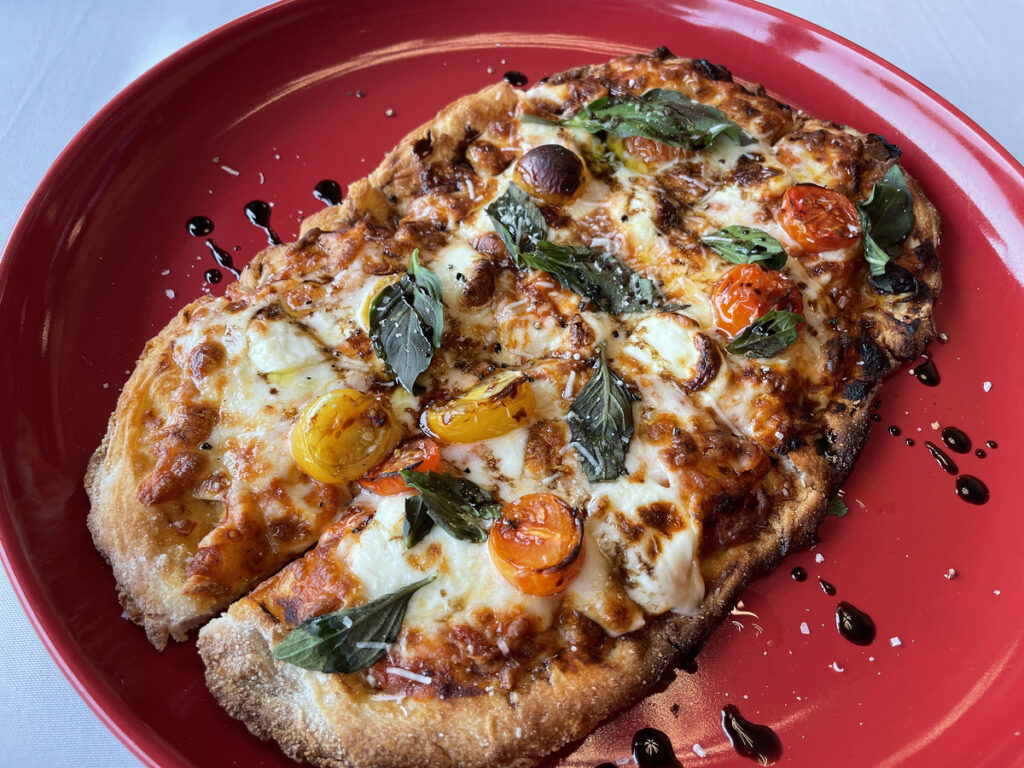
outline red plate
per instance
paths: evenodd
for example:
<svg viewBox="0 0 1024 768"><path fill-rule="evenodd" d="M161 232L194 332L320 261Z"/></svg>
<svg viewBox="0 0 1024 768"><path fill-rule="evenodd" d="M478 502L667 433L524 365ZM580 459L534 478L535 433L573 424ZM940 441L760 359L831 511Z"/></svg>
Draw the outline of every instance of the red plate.
<svg viewBox="0 0 1024 768"><path fill-rule="evenodd" d="M1019 315L1024 306L1024 170L953 107L874 56L791 16L738 0L672 3L564 0L558 7L564 35L540 0L498 7L467 0L376 3L298 0L249 15L183 50L143 76L98 115L63 153L30 202L0 266L0 330L2 362L0 440L5 565L29 615L61 668L98 715L145 761L158 766L291 765L274 746L261 743L221 711L203 685L201 665L191 643L155 653L139 630L120 618L112 575L89 541L81 476L141 346L185 303L207 288L202 275L216 264L203 241L185 231L188 218L203 214L215 222L214 240L241 266L267 241L242 211L253 198L275 203L272 225L285 240L295 237L299 219L321 205L310 193L322 178L348 183L368 172L400 137L454 98L519 69L530 78L628 51L665 46L682 55L719 61L796 107L885 136L903 148L905 166L923 185L943 215L944 290L936 314L950 341L932 347L942 384L929 389L904 372L888 384L875 433L845 490L849 515L825 522L817 549L797 554L745 594L746 613L721 628L699 658L699 668L561 756L561 765L584 766L628 757L633 730L649 724L668 732L687 765L741 764L718 725L725 704L779 732L787 765L1023 766L1024 654L1021 619L1023 518L1016 506L1024 419L1013 388L1024 376ZM962 471L982 478L992 493L988 505L967 505L923 445L947 425L961 427L988 456L954 455ZM870 647L855 646L838 636L833 617L840 598L872 615L879 635ZM819 575L838 587L834 598L818 589ZM811 575L803 584L788 574L798 564Z"/></svg>

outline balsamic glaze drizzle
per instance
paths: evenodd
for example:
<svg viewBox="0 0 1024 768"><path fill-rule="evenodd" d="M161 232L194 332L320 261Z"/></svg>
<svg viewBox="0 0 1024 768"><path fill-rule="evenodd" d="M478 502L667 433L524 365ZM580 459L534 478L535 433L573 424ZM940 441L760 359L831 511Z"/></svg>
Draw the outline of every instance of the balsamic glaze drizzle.
<svg viewBox="0 0 1024 768"><path fill-rule="evenodd" d="M513 70L509 70L504 75L504 80L511 85L518 87L525 86L528 82L527 76L521 72Z"/></svg>
<svg viewBox="0 0 1024 768"><path fill-rule="evenodd" d="M234 266L232 257L229 253L218 246L212 238L206 238L205 243L213 255L215 260L220 267L227 270L237 279L240 273Z"/></svg>
<svg viewBox="0 0 1024 768"><path fill-rule="evenodd" d="M988 488L979 478L968 474L964 474L957 477L956 482L956 492L958 497L969 503L977 505L983 505L989 500L990 494Z"/></svg>
<svg viewBox="0 0 1024 768"><path fill-rule="evenodd" d="M186 224L187 231L191 236L198 237L202 237L208 235L214 231L214 223L206 216L197 215L189 219Z"/></svg>
<svg viewBox="0 0 1024 768"><path fill-rule="evenodd" d="M782 744L776 733L767 726L753 723L743 718L736 706L730 704L722 708L721 715L721 723L723 730L737 753L754 761L763 766L773 765L782 755Z"/></svg>
<svg viewBox="0 0 1024 768"><path fill-rule="evenodd" d="M912 373L921 383L932 387L936 386L940 383L941 378L933 360L927 354L923 356L923 361L912 369Z"/></svg>
<svg viewBox="0 0 1024 768"><path fill-rule="evenodd" d="M835 596L837 592L836 587L831 583L819 577L818 579L820 587L827 596Z"/></svg>
<svg viewBox="0 0 1024 768"><path fill-rule="evenodd" d="M637 731L634 735L632 743L632 754L638 768L665 768L676 765L676 758L669 737L662 731L652 728L644 728Z"/></svg>
<svg viewBox="0 0 1024 768"><path fill-rule="evenodd" d="M837 606L836 617L837 629L842 636L854 644L863 646L870 645L875 638L876 630L873 620L868 615L849 603L841 600Z"/></svg>
<svg viewBox="0 0 1024 768"><path fill-rule="evenodd" d="M972 445L970 438L961 430L955 427L950 426L943 429L941 433L941 438L944 444L951 450L957 453L965 454L970 452Z"/></svg>
<svg viewBox="0 0 1024 768"><path fill-rule="evenodd" d="M943 470L948 473L954 475L958 474L959 470L955 462L940 448L930 441L925 441L925 445L932 456Z"/></svg>
<svg viewBox="0 0 1024 768"><path fill-rule="evenodd" d="M342 201L342 193L341 188L338 182L331 179L325 179L318 182L313 190L313 196L327 206L339 205Z"/></svg>
<svg viewBox="0 0 1024 768"><path fill-rule="evenodd" d="M807 577L807 573L805 569L801 566L797 566L792 569L791 574L792 578L798 582L802 582L806 581Z"/></svg>
<svg viewBox="0 0 1024 768"><path fill-rule="evenodd" d="M279 237L270 225L270 219L272 208L269 203L261 200L253 200L245 205L244 211L249 221L254 225L262 229L265 233L267 237L269 245L277 245L282 243Z"/></svg>

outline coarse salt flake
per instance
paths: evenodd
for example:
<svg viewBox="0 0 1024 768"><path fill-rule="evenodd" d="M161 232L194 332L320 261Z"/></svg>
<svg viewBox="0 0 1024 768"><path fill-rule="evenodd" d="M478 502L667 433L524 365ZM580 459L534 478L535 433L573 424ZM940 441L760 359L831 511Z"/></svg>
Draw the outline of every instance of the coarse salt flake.
<svg viewBox="0 0 1024 768"><path fill-rule="evenodd" d="M815 556L815 562L819 564L824 562L824 557L821 553L817 553Z"/></svg>
<svg viewBox="0 0 1024 768"><path fill-rule="evenodd" d="M240 172L232 167L225 165L221 165L220 168L227 173L234 176L239 176Z"/></svg>
<svg viewBox="0 0 1024 768"><path fill-rule="evenodd" d="M983 384L983 390L984 392L988 392L991 390L992 386L992 382L990 381L985 381Z"/></svg>
<svg viewBox="0 0 1024 768"><path fill-rule="evenodd" d="M807 622L802 622L800 625L800 632L805 635L810 635L810 630Z"/></svg>
<svg viewBox="0 0 1024 768"><path fill-rule="evenodd" d="M175 293L173 289L165 289L165 294L168 299L174 299L175 297Z"/></svg>
<svg viewBox="0 0 1024 768"><path fill-rule="evenodd" d="M707 752L699 743L695 743L692 748L692 751L699 757L703 758L707 756Z"/></svg>
<svg viewBox="0 0 1024 768"><path fill-rule="evenodd" d="M838 662L834 661L830 666L834 671L839 672L844 672L844 668L840 667L838 664Z"/></svg>
<svg viewBox="0 0 1024 768"><path fill-rule="evenodd" d="M893 636L895 637L890 638L890 643L892 647L898 647L902 645L902 642L898 636Z"/></svg>

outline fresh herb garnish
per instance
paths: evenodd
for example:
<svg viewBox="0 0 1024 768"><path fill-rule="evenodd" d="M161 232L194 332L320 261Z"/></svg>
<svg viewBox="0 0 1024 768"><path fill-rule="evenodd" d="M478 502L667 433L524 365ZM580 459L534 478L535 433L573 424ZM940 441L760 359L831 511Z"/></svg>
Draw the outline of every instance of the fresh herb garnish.
<svg viewBox="0 0 1024 768"><path fill-rule="evenodd" d="M402 387L411 392L418 376L429 367L435 350L440 346L443 330L443 319L442 289L440 279L429 270L418 265L418 250L413 253L409 272L398 281L387 286L372 299L369 312L369 331L375 352L395 376Z"/></svg>
<svg viewBox="0 0 1024 768"><path fill-rule="evenodd" d="M719 135L724 134L738 144L747 145L756 141L718 109L692 101L680 92L656 88L639 97L627 94L603 96L588 104L573 116L559 123L563 126L582 129L591 133L605 132L621 137L643 137L673 146L700 149L710 146ZM539 118L526 115L523 120L529 122L550 122Z"/></svg>
<svg viewBox="0 0 1024 768"><path fill-rule="evenodd" d="M755 358L763 358L772 357L779 354L791 345L798 337L797 325L806 319L799 314L784 310L770 310L744 329L725 349L731 354Z"/></svg>
<svg viewBox="0 0 1024 768"><path fill-rule="evenodd" d="M869 197L865 202L858 204L862 234L862 243L864 256L869 265L874 284L884 292L890 293L895 292L893 283L886 277L887 265L891 260L898 257L902 245L914 228L915 222L912 197L903 174L898 165L892 165L881 181L875 184Z"/></svg>
<svg viewBox="0 0 1024 768"><path fill-rule="evenodd" d="M652 307L655 299L654 283L624 265L609 253L580 246L558 245L544 240L538 243L535 251L522 254L523 262L530 267L548 272L564 287L595 302L602 310L615 314L640 311Z"/></svg>
<svg viewBox="0 0 1024 768"><path fill-rule="evenodd" d="M577 452L582 467L590 482L601 482L613 480L626 472L625 458L634 430L632 402L639 399L606 362L604 346L600 350L595 371L570 407L568 419L572 440L570 444Z"/></svg>
<svg viewBox="0 0 1024 768"><path fill-rule="evenodd" d="M833 497L828 503L825 511L825 515L843 518L848 512L848 507L842 499L838 497Z"/></svg>
<svg viewBox="0 0 1024 768"><path fill-rule="evenodd" d="M529 198L528 194L514 183L510 183L504 194L486 208L487 213L517 266L522 266L521 253L532 251L539 242L547 237L547 224L540 209Z"/></svg>
<svg viewBox="0 0 1024 768"><path fill-rule="evenodd" d="M488 534L481 521L500 517L501 505L488 492L464 477L430 471L424 473L403 469L400 474L407 485L420 492L420 496L406 498L406 525L411 527L414 522L422 527L423 523L414 519L424 512L447 533L457 539L473 542L483 542ZM410 515L414 518L410 523Z"/></svg>
<svg viewBox="0 0 1024 768"><path fill-rule="evenodd" d="M328 673L351 673L370 666L386 654L388 648L397 638L409 601L414 593L436 579L439 572L435 571L425 578L360 606L314 617L301 622L273 651L274 658L307 669Z"/></svg>
<svg viewBox="0 0 1024 768"><path fill-rule="evenodd" d="M735 264L752 263L760 263L767 268L777 271L783 267L787 260L787 253L777 239L762 230L740 225L732 225L701 238L700 242L710 248L727 261Z"/></svg>
<svg viewBox="0 0 1024 768"><path fill-rule="evenodd" d="M405 504L403 528L403 540L407 548L411 548L421 541L430 531L434 524L427 507L421 495L415 495L406 498Z"/></svg>
<svg viewBox="0 0 1024 768"><path fill-rule="evenodd" d="M539 209L522 189L512 183L503 195L486 209L488 214L517 266L526 266L548 272L564 287L595 302L602 310L616 314L638 311L652 307L655 297L655 287L652 281L641 276L622 263L612 254L582 246L560 245L547 241L547 225Z"/></svg>

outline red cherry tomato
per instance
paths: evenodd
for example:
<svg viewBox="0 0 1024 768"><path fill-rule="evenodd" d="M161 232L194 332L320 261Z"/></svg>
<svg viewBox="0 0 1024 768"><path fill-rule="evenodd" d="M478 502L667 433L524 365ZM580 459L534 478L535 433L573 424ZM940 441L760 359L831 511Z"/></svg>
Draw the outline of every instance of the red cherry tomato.
<svg viewBox="0 0 1024 768"><path fill-rule="evenodd" d="M542 596L552 595L564 590L579 573L584 562L583 541L583 520L565 501L551 493L537 493L526 495L503 505L501 517L492 525L488 542L492 560L504 578L519 590L527 594Z"/></svg>
<svg viewBox="0 0 1024 768"><path fill-rule="evenodd" d="M798 288L785 276L756 264L739 264L730 269L712 285L712 305L716 326L731 338L735 338L741 331L770 310L785 310L800 314L803 308L802 297Z"/></svg>
<svg viewBox="0 0 1024 768"><path fill-rule="evenodd" d="M418 472L437 471L440 464L440 456L438 446L434 440L425 437L406 441L400 444L386 460L372 469L358 481L364 489L383 496L393 495L411 490L405 483L399 473L402 470L413 470Z"/></svg>
<svg viewBox="0 0 1024 768"><path fill-rule="evenodd" d="M787 189L778 217L778 222L785 232L806 250L814 253L841 248L856 241L861 234L859 213L853 203L844 195L829 189L810 184L798 184Z"/></svg>

